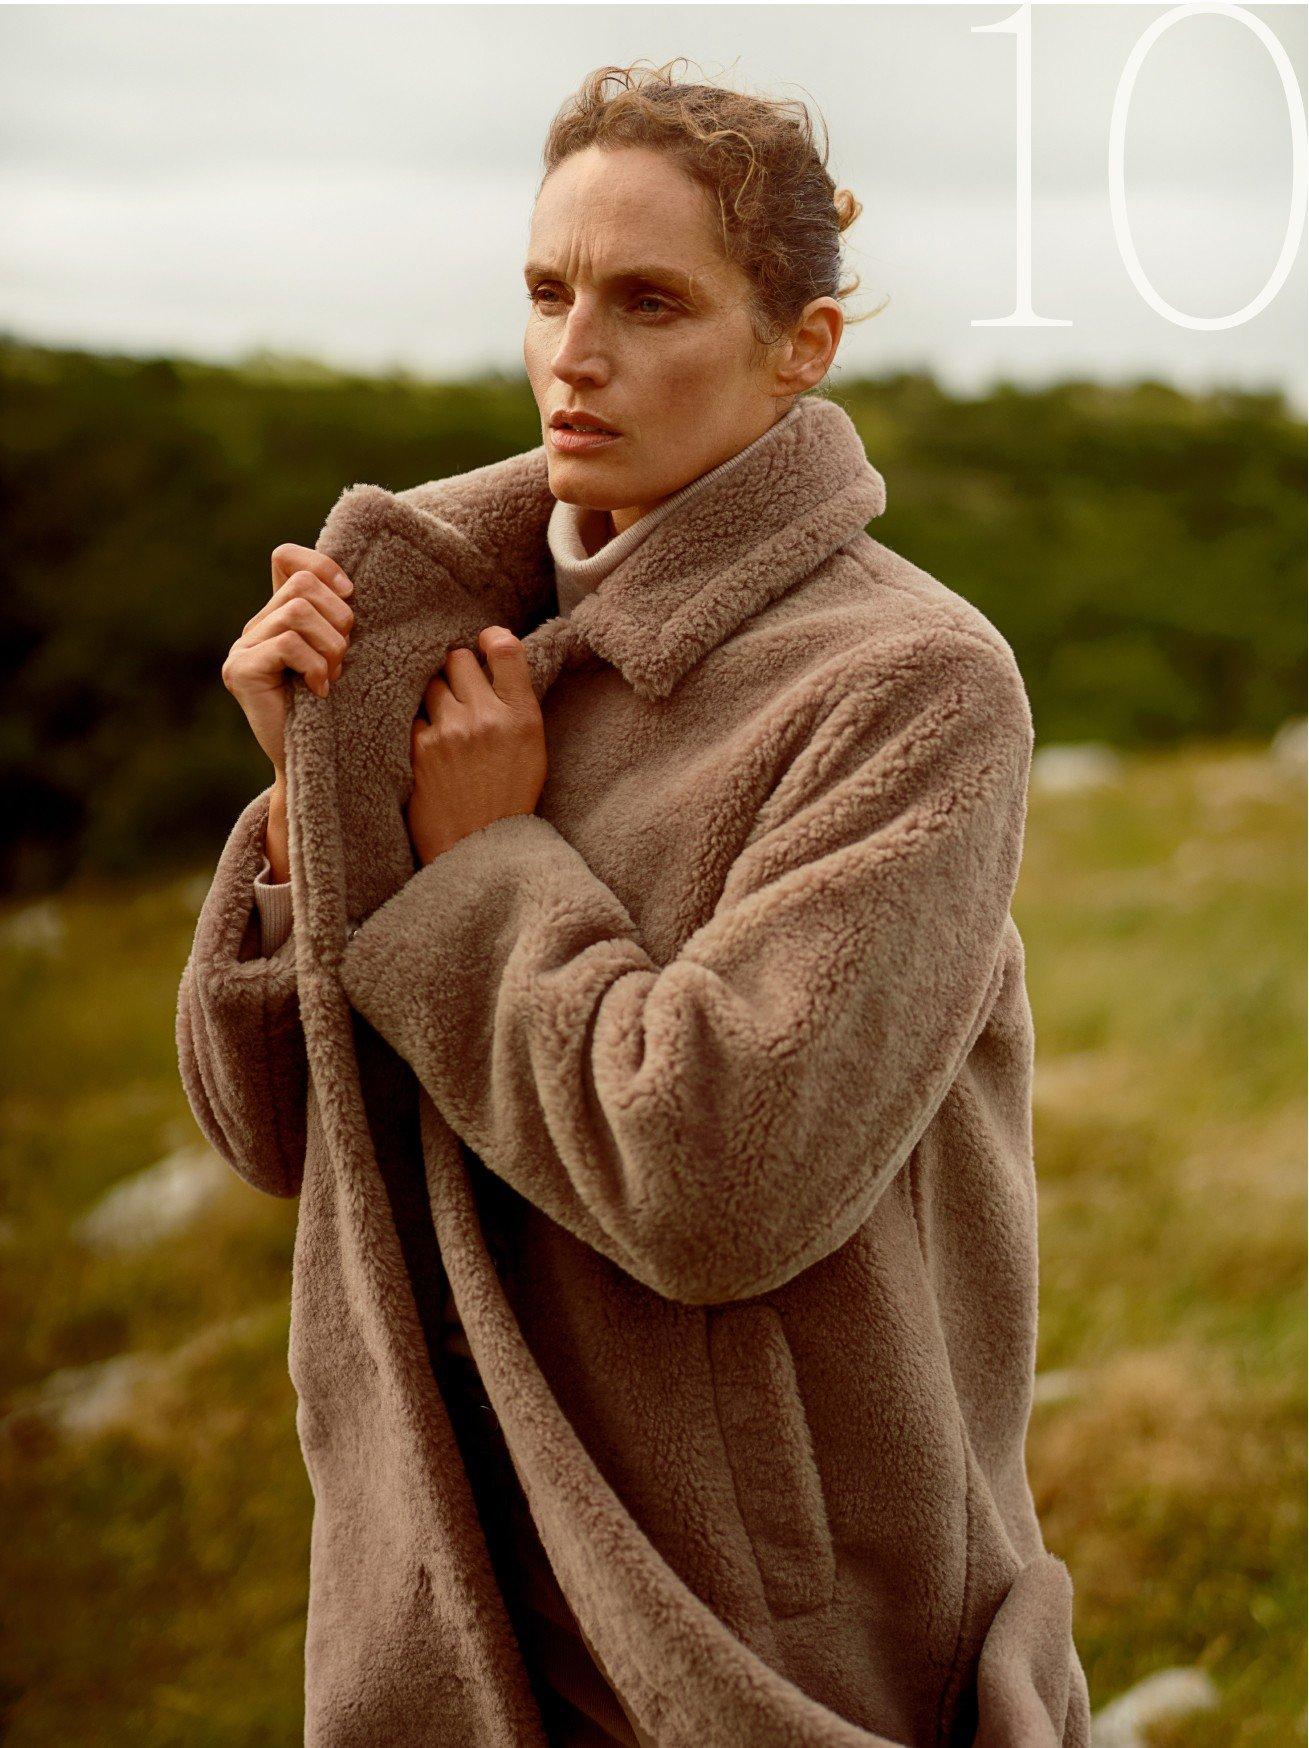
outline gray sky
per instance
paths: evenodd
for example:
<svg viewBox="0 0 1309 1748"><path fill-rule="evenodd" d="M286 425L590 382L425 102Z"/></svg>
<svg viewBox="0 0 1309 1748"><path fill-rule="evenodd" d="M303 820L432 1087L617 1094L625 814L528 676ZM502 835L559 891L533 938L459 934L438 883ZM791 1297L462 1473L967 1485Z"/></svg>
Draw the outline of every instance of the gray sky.
<svg viewBox="0 0 1309 1748"><path fill-rule="evenodd" d="M1072 319L1071 328L974 329L971 319L1007 315L1014 306L1015 37L972 29L1013 16L1016 5L267 5L0 6L0 327L48 343L231 359L262 345L370 370L400 363L424 374L459 375L489 364L518 370L526 305L521 270L542 139L555 109L594 66L687 55L697 75L776 96L806 98L830 128L832 173L865 203L847 239L847 272L863 276L851 313L891 300L875 319L846 328L837 375L927 367L953 388L975 393L1000 375L1030 383L1073 373L1114 381L1149 373L1188 386L1281 387L1302 411L1306 400L1306 243L1278 297L1259 315L1233 330L1198 331L1174 325L1140 298L1116 250L1108 191L1108 137L1115 84L1135 41L1168 6L1033 6L1033 288L1036 313ZM1197 316L1236 311L1258 292L1281 252L1291 185L1291 131L1280 77L1263 44L1234 18L1200 13L1161 37L1139 73L1127 141L1127 178L1136 251L1161 297ZM1299 4L1248 8L1276 34L1305 90L1306 12Z"/></svg>

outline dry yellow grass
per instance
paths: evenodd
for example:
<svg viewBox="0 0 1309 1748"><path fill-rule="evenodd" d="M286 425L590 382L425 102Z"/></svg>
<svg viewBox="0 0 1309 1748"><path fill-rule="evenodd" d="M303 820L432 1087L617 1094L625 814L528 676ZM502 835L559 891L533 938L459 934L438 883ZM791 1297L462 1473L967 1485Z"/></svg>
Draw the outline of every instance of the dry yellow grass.
<svg viewBox="0 0 1309 1748"><path fill-rule="evenodd" d="M1158 1668L1200 1665L1218 1682L1221 1705L1154 1731L1169 1748L1279 1748L1304 1739L1304 817L1302 781L1255 747L1128 758L1117 783L1082 795L1032 795L1027 854L1015 908L1025 939L1038 1042L1035 1126L1042 1232L1040 1373L1053 1384L1033 1413L1028 1461L1048 1540L1074 1573L1076 1630L1097 1708ZM0 1731L10 1748L132 1742L148 1748L297 1744L302 1738L301 1661L311 1499L296 1445L285 1311L295 1211L231 1181L198 1224L137 1251L98 1255L72 1239L72 1222L118 1180L196 1138L173 1059L172 1006L199 894L192 880L161 889L87 890L60 903L64 932L57 945L0 948L7 1083L0 1154L4 1394L9 1402L48 1373L137 1351L160 1356L125 1419L74 1442L31 1418L0 1443L0 1504L8 1529L0 1619Z"/></svg>

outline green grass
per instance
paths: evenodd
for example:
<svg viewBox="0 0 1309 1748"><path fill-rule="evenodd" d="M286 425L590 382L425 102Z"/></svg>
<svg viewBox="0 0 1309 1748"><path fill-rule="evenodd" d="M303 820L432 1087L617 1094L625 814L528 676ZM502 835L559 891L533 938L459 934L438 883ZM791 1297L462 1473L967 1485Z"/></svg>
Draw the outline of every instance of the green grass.
<svg viewBox="0 0 1309 1748"><path fill-rule="evenodd" d="M1154 1742L1200 1748L1304 1741L1304 827L1302 786L1254 748L1144 756L1127 761L1123 784L1081 797L1034 797L1015 913L1024 936L1037 1036L1035 1126L1042 1232L1040 1368L1073 1367L1081 1378L1077 1395L1034 1410L1029 1463L1048 1543L1069 1562L1075 1581L1075 1628L1096 1706L1158 1667L1202 1665L1223 1695L1219 1709L1155 1728Z"/></svg>
<svg viewBox="0 0 1309 1748"><path fill-rule="evenodd" d="M1304 1739L1304 815L1301 785L1252 747L1130 757L1118 785L1076 797L1033 794L1016 914L1024 937L1037 1034L1035 1125L1042 1235L1040 1370L1071 1369L1077 1388L1034 1409L1028 1463L1048 1542L1074 1573L1076 1631L1096 1708L1159 1667L1202 1664L1222 1693L1220 1709L1157 1728L1152 1741L1170 1748L1273 1748ZM50 1371L136 1351L172 1351L204 1329L256 1311L239 1333L143 1388L131 1425L74 1444L31 1421L0 1444L0 1487L8 1566L0 1611L0 1731L7 1744L296 1744L302 1739L302 1653L311 1497L296 1443L285 1317L296 1207L254 1194L233 1176L197 1227L144 1251L100 1257L75 1242L69 1224L121 1177L198 1138L177 1079L172 1030L176 986L194 922L196 886L78 889L59 903L67 934L57 952L0 948L5 1035L0 1211L9 1226L0 1276L0 1378L6 1400Z"/></svg>

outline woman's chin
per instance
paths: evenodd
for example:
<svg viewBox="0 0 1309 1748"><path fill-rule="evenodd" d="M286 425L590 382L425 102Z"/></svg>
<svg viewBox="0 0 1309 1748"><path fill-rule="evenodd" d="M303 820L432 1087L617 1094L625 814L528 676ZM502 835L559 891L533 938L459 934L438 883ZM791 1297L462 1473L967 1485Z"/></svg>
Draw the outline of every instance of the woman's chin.
<svg viewBox="0 0 1309 1748"><path fill-rule="evenodd" d="M606 510L627 502L615 470L605 469L601 457L578 457L548 456L548 482L554 497L587 508Z"/></svg>

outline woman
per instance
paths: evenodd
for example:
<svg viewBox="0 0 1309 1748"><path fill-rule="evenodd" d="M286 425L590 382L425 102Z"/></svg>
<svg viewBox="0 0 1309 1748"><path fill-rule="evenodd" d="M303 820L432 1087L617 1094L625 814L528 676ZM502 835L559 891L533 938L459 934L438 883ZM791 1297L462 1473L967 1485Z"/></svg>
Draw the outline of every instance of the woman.
<svg viewBox="0 0 1309 1748"><path fill-rule="evenodd" d="M846 413L817 397L843 332L838 240L858 205L826 175L803 107L675 81L664 69L596 72L553 123L528 246L525 362L542 417L542 447L398 493L358 484L335 504L314 549L278 548L271 601L245 627L223 669L276 771L225 844L178 994L178 1058L197 1121L236 1171L269 1194L300 1195L289 1358L315 1505L306 1658L306 1741L315 1744L881 1744L1086 1745L1090 1719L1065 1566L1045 1549L1023 1463L1036 1334L1035 1185L1030 1143L1031 1019L1010 903L1021 853L1033 729L1011 648L975 607L865 533L885 494Z"/></svg>

